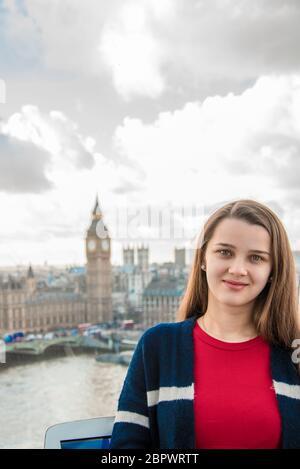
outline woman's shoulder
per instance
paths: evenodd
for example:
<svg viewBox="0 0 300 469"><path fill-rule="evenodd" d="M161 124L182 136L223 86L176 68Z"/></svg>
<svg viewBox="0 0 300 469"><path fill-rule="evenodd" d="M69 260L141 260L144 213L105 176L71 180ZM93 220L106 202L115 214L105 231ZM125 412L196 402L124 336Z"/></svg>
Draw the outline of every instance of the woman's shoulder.
<svg viewBox="0 0 300 469"><path fill-rule="evenodd" d="M157 337L163 337L165 338L169 336L175 336L180 333L185 329L187 330L193 326L193 318L189 318L183 321L173 322L164 322L158 323L152 326L145 330L142 336L143 340L149 340L153 339Z"/></svg>

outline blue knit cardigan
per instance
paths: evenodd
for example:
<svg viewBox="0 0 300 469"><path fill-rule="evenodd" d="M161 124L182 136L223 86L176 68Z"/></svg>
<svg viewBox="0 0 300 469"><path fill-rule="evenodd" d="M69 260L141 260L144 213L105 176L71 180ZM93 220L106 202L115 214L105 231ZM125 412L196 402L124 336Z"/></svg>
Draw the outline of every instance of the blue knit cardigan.
<svg viewBox="0 0 300 469"><path fill-rule="evenodd" d="M193 328L198 316L193 316L181 322L171 323L160 323L146 330L139 340L131 360L120 395L111 438L110 448L177 449L195 449L194 410L194 367ZM300 379L296 367L291 358L291 351L271 344L270 364L271 368L271 374L281 417L282 429L282 448L300 448Z"/></svg>

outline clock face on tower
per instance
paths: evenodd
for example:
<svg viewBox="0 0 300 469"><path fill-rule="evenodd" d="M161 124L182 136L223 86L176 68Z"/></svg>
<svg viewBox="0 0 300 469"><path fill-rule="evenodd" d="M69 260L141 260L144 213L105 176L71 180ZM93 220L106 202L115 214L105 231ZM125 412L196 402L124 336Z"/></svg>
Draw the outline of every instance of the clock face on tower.
<svg viewBox="0 0 300 469"><path fill-rule="evenodd" d="M95 251L96 247L96 241L92 239L88 241L88 251L91 252Z"/></svg>
<svg viewBox="0 0 300 469"><path fill-rule="evenodd" d="M102 248L104 251L108 251L109 249L109 241L107 240L103 240L102 243Z"/></svg>

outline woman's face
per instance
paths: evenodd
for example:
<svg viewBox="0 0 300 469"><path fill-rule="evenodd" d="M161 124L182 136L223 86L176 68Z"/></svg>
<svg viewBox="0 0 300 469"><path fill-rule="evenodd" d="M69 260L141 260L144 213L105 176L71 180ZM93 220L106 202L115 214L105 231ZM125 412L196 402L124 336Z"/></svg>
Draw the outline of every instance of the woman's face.
<svg viewBox="0 0 300 469"><path fill-rule="evenodd" d="M234 306L243 305L253 302L263 289L267 283L272 269L271 248L271 242L270 237L266 229L258 225L253 225L241 220L228 218L222 220L216 228L213 236L208 244L205 257L206 273L209 290L209 295L213 295L217 301L225 304ZM230 281L241 282L247 284L241 288L235 289L227 284L225 280ZM265 251L263 253L256 251Z"/></svg>

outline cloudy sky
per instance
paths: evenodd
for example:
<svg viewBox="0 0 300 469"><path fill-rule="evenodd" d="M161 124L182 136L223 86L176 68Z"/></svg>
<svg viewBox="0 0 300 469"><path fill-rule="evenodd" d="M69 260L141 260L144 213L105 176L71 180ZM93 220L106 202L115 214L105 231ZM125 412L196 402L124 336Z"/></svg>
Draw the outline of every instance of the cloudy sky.
<svg viewBox="0 0 300 469"><path fill-rule="evenodd" d="M122 263L122 246L128 242L150 245L152 261L171 261L174 245L183 246L201 227L204 219L214 208L237 198L253 198L270 206L281 218L288 232L293 249L300 249L299 175L300 171L300 2L296 0L108 0L0 0L0 265L84 263L84 238L97 193L107 226L113 239L112 263ZM173 207L186 207L196 209L192 217L177 217L177 223L190 227L189 233L174 239L153 235L152 228L143 217L138 221L134 236L120 233L120 221L116 215L124 212L144 213L155 208L166 212Z"/></svg>

